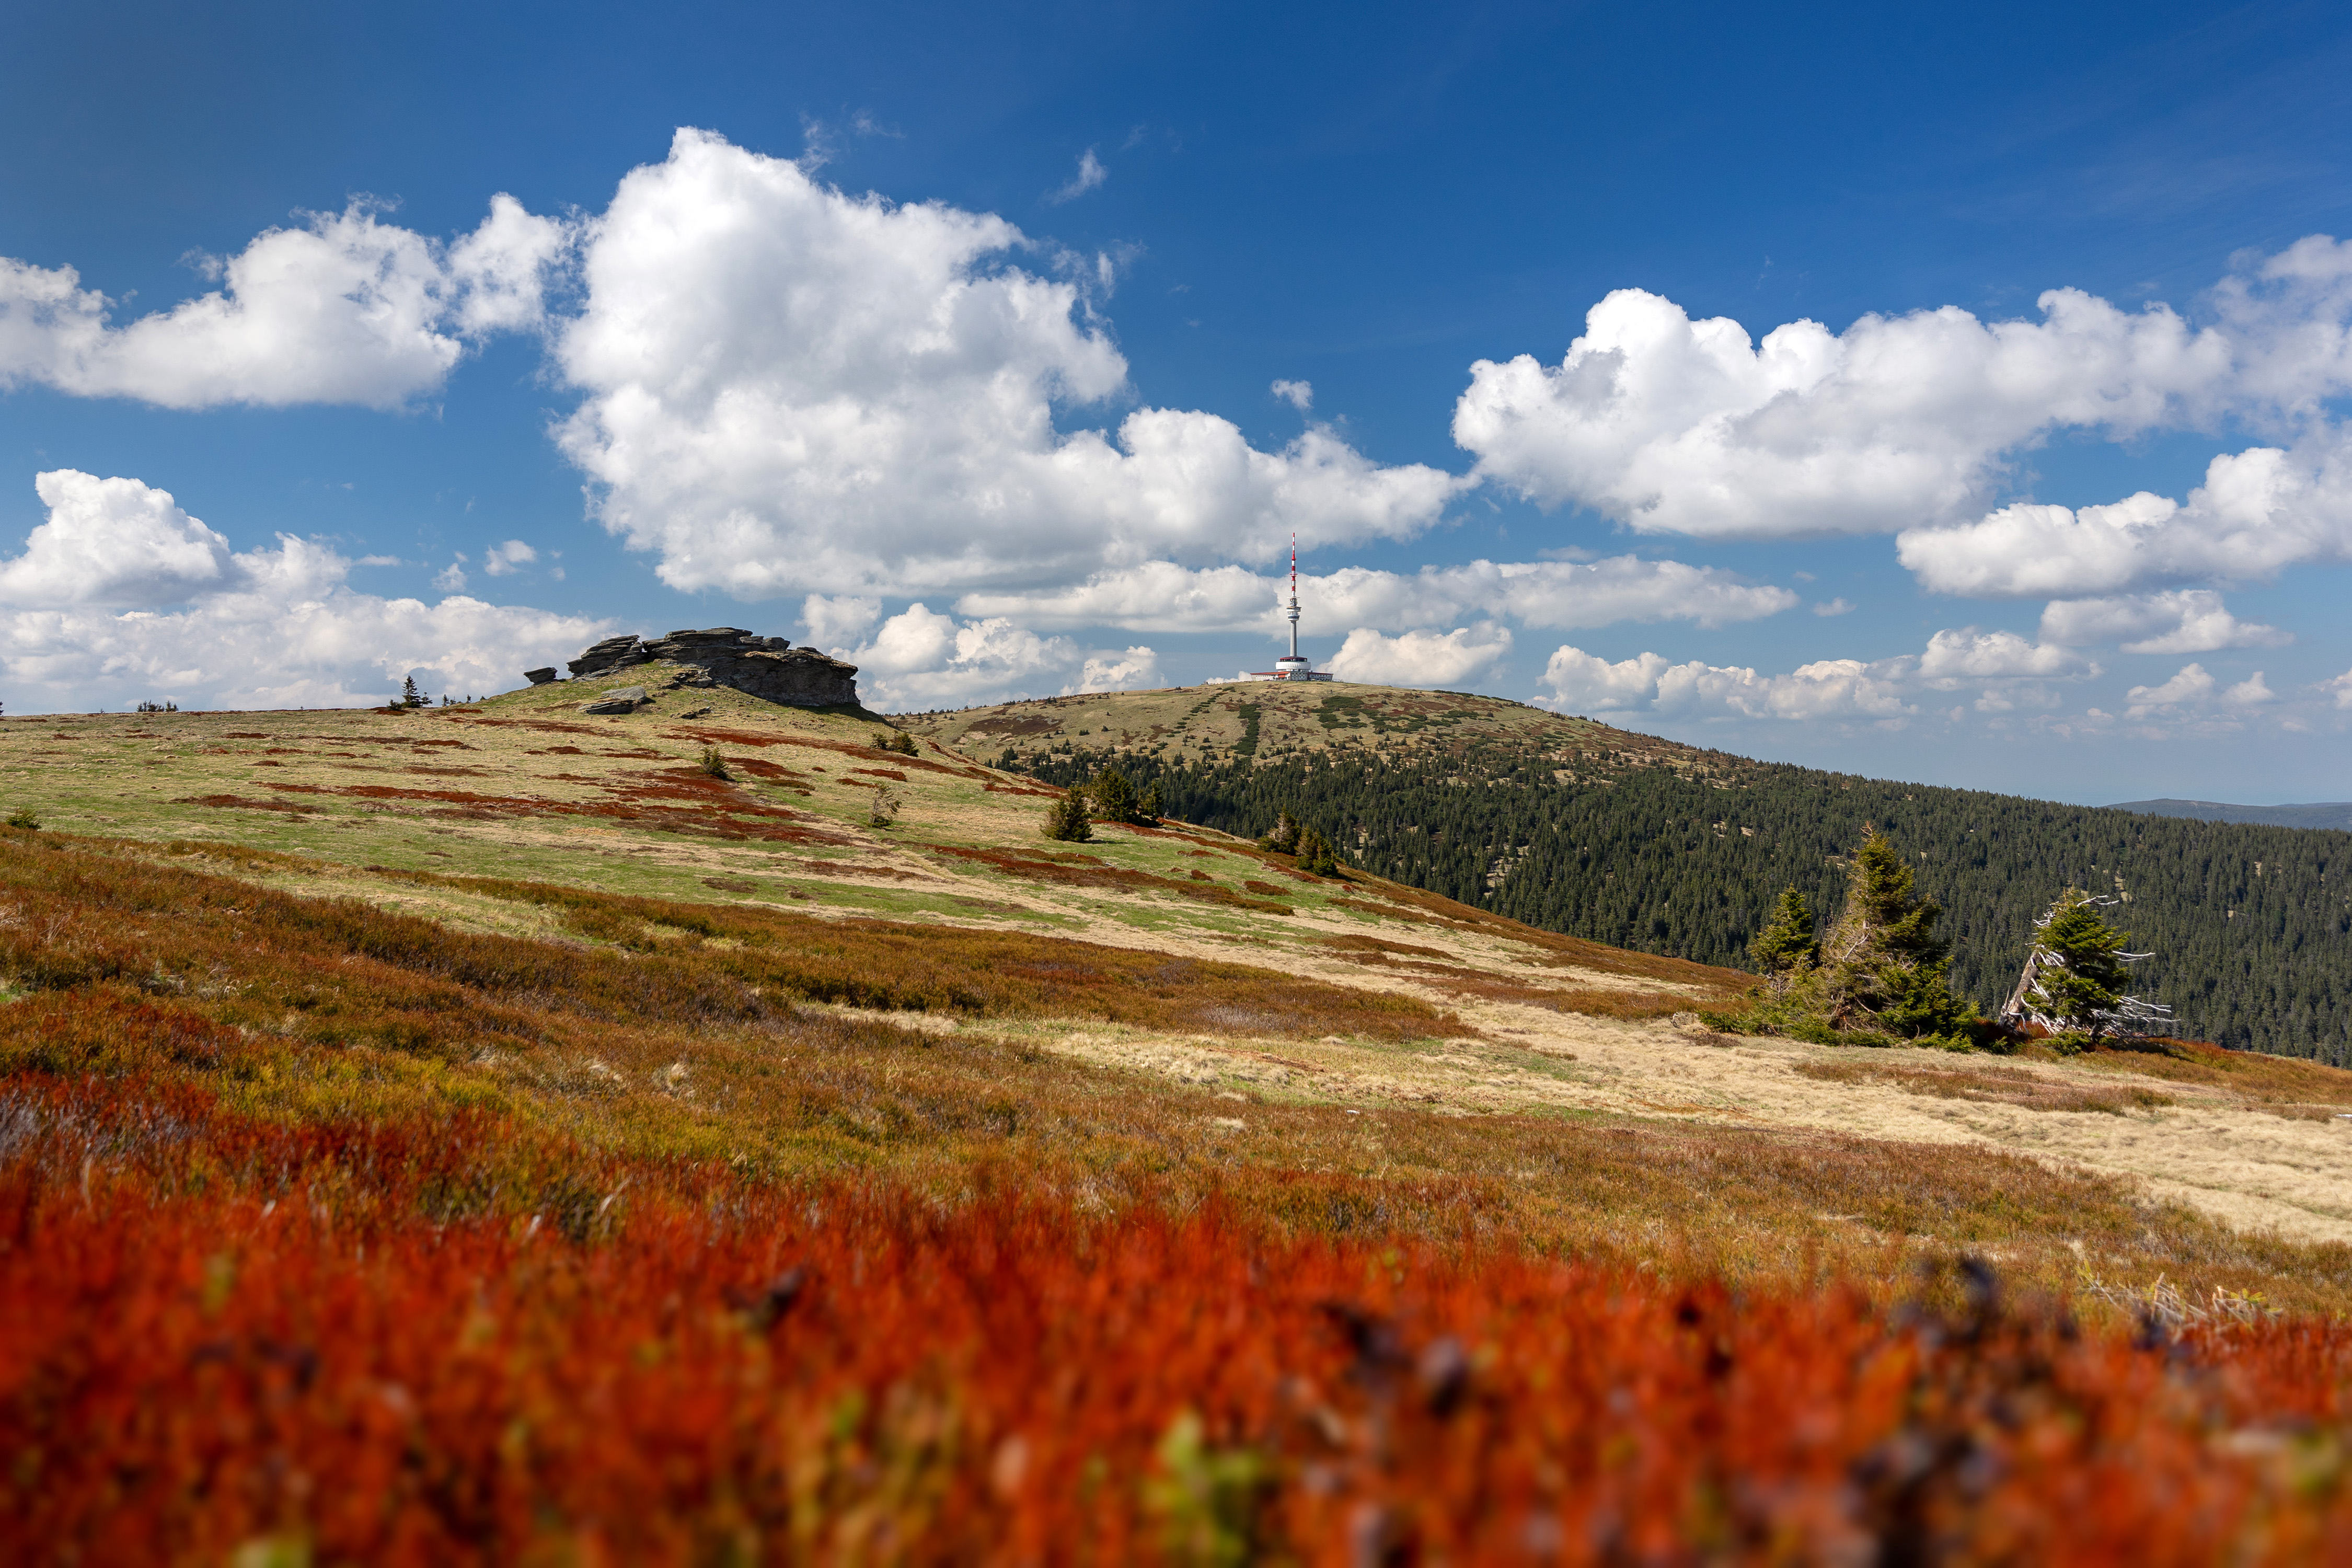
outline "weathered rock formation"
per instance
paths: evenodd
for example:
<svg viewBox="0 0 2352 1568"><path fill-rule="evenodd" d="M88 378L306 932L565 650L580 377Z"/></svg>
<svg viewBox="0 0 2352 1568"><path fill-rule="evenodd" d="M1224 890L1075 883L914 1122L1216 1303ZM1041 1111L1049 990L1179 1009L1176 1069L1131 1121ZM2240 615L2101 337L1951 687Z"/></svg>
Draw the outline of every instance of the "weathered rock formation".
<svg viewBox="0 0 2352 1568"><path fill-rule="evenodd" d="M535 686L552 682L556 680L559 673L554 666L523 671L526 679Z"/></svg>
<svg viewBox="0 0 2352 1568"><path fill-rule="evenodd" d="M637 666L660 660L691 666L700 674L677 683L688 686L726 686L780 704L810 707L856 705L856 668L809 647L794 648L782 637L759 637L737 627L677 631L651 642L632 635L608 638L591 647L568 665L575 679L593 679L617 673Z"/></svg>

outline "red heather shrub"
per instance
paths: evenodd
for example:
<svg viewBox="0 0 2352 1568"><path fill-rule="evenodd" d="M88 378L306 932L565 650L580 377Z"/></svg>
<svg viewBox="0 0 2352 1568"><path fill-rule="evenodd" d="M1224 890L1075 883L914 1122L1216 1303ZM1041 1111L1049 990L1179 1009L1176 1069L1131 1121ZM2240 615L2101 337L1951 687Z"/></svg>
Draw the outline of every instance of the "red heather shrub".
<svg viewBox="0 0 2352 1568"><path fill-rule="evenodd" d="M23 1074L0 1086L0 1551L10 1562L220 1561L252 1542L305 1542L315 1561L1499 1562L2312 1562L2351 1558L2352 1328L2303 1321L2169 1338L2080 1334L2054 1312L2007 1310L1981 1268L1957 1310L1882 1313L1854 1289L1748 1296L1502 1253L1331 1245L1287 1238L1218 1211L1089 1215L1001 1192L985 1173L952 1205L888 1190L755 1188L712 1169L572 1155L488 1116L296 1128L238 1118L184 1084Z"/></svg>

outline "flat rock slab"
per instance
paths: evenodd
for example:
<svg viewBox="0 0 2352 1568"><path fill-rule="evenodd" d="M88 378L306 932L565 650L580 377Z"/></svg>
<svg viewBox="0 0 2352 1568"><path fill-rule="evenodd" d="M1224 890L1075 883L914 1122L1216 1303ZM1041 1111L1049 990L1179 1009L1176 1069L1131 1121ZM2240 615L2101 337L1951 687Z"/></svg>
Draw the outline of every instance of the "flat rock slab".
<svg viewBox="0 0 2352 1568"><path fill-rule="evenodd" d="M583 705L582 711L592 714L630 713L648 699L644 687L629 687L616 689Z"/></svg>

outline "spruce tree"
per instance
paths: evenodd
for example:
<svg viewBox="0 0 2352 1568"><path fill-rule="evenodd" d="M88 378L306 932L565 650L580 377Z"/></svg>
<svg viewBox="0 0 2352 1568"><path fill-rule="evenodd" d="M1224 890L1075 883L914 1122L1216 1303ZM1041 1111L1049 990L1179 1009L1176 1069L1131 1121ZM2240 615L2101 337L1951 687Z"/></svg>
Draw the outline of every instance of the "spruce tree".
<svg viewBox="0 0 2352 1568"><path fill-rule="evenodd" d="M1297 864L1299 870L1310 875L1327 877L1337 876L1339 865L1331 846L1318 832L1307 827L1301 832L1297 849Z"/></svg>
<svg viewBox="0 0 2352 1568"><path fill-rule="evenodd" d="M2109 924L2099 910L2115 900L2095 898L2079 888L2068 887L2037 923L2033 946L2015 993L2000 1015L2003 1024L2033 1023L2051 1030L2059 1048L2095 1047L2104 1035L2141 1033L2142 1024L2168 1023L2169 1009L2126 994L2130 961L2149 955L2125 952L2130 938Z"/></svg>
<svg viewBox="0 0 2352 1568"><path fill-rule="evenodd" d="M1099 771L1086 791L1092 798L1095 815L1102 820L1118 823L1132 823L1140 819L1133 787L1123 773L1107 767Z"/></svg>
<svg viewBox="0 0 2352 1568"><path fill-rule="evenodd" d="M1063 796L1048 807L1043 831L1049 839L1066 842L1082 842L1089 840L1092 836L1087 796L1081 786L1073 784Z"/></svg>
<svg viewBox="0 0 2352 1568"><path fill-rule="evenodd" d="M1844 911L1822 952L1832 1027L1910 1038L1933 1037L1958 1044L1974 1011L1948 990L1949 946L1934 933L1942 910L1931 900L1915 895L1913 870L1883 833L1873 831L1856 854Z"/></svg>
<svg viewBox="0 0 2352 1568"><path fill-rule="evenodd" d="M1820 950L1815 917L1809 903L1796 888L1790 887L1778 898L1769 924L1748 944L1748 955L1767 975L1781 985L1790 973L1813 966Z"/></svg>

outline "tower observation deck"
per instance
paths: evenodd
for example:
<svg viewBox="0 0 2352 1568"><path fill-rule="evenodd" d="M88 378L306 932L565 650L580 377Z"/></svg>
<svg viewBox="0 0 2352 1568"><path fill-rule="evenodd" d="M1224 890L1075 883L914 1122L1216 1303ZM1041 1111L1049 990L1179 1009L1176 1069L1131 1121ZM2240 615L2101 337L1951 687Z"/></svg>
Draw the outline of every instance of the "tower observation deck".
<svg viewBox="0 0 2352 1568"><path fill-rule="evenodd" d="M1309 660L1299 653L1298 636L1301 609L1297 595L1296 539L1294 533L1290 566L1290 592L1286 612L1290 626L1290 653L1277 659L1274 670L1254 673L1254 679L1263 679L1329 681L1335 679L1330 673L1314 670Z"/></svg>

